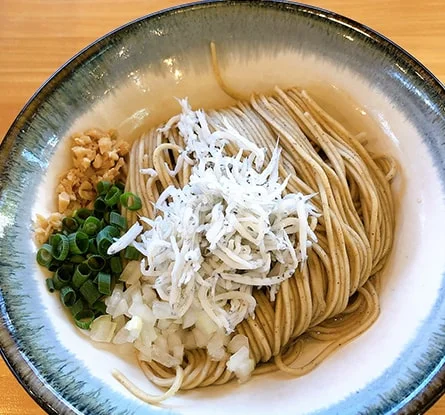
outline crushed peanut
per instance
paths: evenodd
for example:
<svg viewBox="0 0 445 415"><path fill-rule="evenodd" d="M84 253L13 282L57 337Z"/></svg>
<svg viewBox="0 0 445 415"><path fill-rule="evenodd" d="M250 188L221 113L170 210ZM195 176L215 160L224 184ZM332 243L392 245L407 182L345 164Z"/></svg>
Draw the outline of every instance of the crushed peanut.
<svg viewBox="0 0 445 415"><path fill-rule="evenodd" d="M35 226L35 238L36 242L40 245L46 242L51 234L55 231L58 231L62 229L62 224L63 214L55 212L57 213L53 213L47 218L39 214L36 215Z"/></svg>
<svg viewBox="0 0 445 415"><path fill-rule="evenodd" d="M53 231L61 229L63 217L70 214L75 210L83 207L92 208L96 195L96 184L103 180L112 182L125 179L127 169L124 157L131 150L128 142L118 139L116 131L112 130L106 132L99 129L91 129L81 133L71 135L71 153L73 165L60 179L56 191L57 196L58 212L52 214L47 218L37 214L35 229L35 238L37 243L41 244L45 242Z"/></svg>
<svg viewBox="0 0 445 415"><path fill-rule="evenodd" d="M61 178L57 189L57 193L59 200L59 213L68 214L80 207L91 207L96 195L96 187L97 183L103 180L114 182L120 178L122 174L122 168L125 164L124 156L128 153L130 147L128 143L122 140L118 140L114 131L105 132L99 129L91 129L81 134L74 134L72 137L73 144L71 149L72 155L73 167ZM69 202L66 206L66 195L69 195Z"/></svg>

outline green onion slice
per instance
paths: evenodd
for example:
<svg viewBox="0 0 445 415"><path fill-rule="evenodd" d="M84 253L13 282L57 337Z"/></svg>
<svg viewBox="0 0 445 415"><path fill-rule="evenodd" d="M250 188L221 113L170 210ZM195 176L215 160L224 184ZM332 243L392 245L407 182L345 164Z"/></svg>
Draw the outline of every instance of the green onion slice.
<svg viewBox="0 0 445 415"><path fill-rule="evenodd" d="M126 231L127 229L127 221L125 217L116 212L110 212L109 222L111 226L112 225L113 225L117 227L123 231Z"/></svg>
<svg viewBox="0 0 445 415"><path fill-rule="evenodd" d="M75 211L73 217L75 218L79 225L83 224L83 223L88 217L92 215L93 212L89 209L85 208L80 208Z"/></svg>
<svg viewBox="0 0 445 415"><path fill-rule="evenodd" d="M72 307L75 303L77 298L76 293L71 287L67 286L61 288L60 293L60 297L63 304L67 307Z"/></svg>
<svg viewBox="0 0 445 415"><path fill-rule="evenodd" d="M94 320L95 319L95 315L93 311L89 310L83 310L78 313L74 316L75 322L76 325L82 329L89 329L91 324Z"/></svg>
<svg viewBox="0 0 445 415"><path fill-rule="evenodd" d="M114 256L112 257L111 257L109 262L112 274L121 274L123 270L122 262L120 257L118 256Z"/></svg>
<svg viewBox="0 0 445 415"><path fill-rule="evenodd" d="M97 301L101 296L100 292L98 290L94 284L91 280L88 280L80 287L79 292L88 303L90 305L91 305Z"/></svg>
<svg viewBox="0 0 445 415"><path fill-rule="evenodd" d="M114 238L120 237L120 232L115 226L108 225L101 230L98 234L96 238L98 253L104 257L108 257L108 252L107 254L108 249L114 241Z"/></svg>
<svg viewBox="0 0 445 415"><path fill-rule="evenodd" d="M124 258L131 260L139 260L140 258L140 254L138 250L135 247L131 246L127 246L124 252Z"/></svg>
<svg viewBox="0 0 445 415"><path fill-rule="evenodd" d="M62 221L63 229L71 233L76 231L78 229L79 225L76 219L72 217L64 217Z"/></svg>
<svg viewBox="0 0 445 415"><path fill-rule="evenodd" d="M83 262L85 261L85 257L81 255L74 255L69 258L69 261L74 264L78 264Z"/></svg>
<svg viewBox="0 0 445 415"><path fill-rule="evenodd" d="M47 278L46 281L46 285L49 292L53 293L55 290L54 283L52 278Z"/></svg>
<svg viewBox="0 0 445 415"><path fill-rule="evenodd" d="M96 272L97 272L103 269L106 264L106 261L102 256L98 255L91 255L87 260L86 262L91 271Z"/></svg>
<svg viewBox="0 0 445 415"><path fill-rule="evenodd" d="M63 263L59 261L53 260L49 265L47 268L49 271L53 272L57 271L57 270Z"/></svg>
<svg viewBox="0 0 445 415"><path fill-rule="evenodd" d="M86 282L91 275L91 270L87 264L87 263L83 262L77 266L72 279L72 283L73 287L78 289L79 288Z"/></svg>
<svg viewBox="0 0 445 415"><path fill-rule="evenodd" d="M53 257L57 260L61 261L65 260L68 255L69 251L70 244L69 243L68 237L62 234L54 234L51 243L53 249L52 251Z"/></svg>
<svg viewBox="0 0 445 415"><path fill-rule="evenodd" d="M87 234L81 231L68 235L70 253L75 254L84 254L88 249L89 243L89 239Z"/></svg>
<svg viewBox="0 0 445 415"><path fill-rule="evenodd" d="M125 184L121 182L116 182L115 185L117 187L121 190L122 194L124 192L125 188Z"/></svg>
<svg viewBox="0 0 445 415"><path fill-rule="evenodd" d="M47 243L52 246L52 242L54 237L57 233L53 233L53 234L49 236Z"/></svg>
<svg viewBox="0 0 445 415"><path fill-rule="evenodd" d="M89 216L84 222L82 226L82 231L88 235L89 236L93 236L97 234L100 230L101 228L101 221L97 218L93 216Z"/></svg>
<svg viewBox="0 0 445 415"><path fill-rule="evenodd" d="M96 238L90 238L89 241L88 250L87 252L91 254L96 254L98 253L96 243Z"/></svg>
<svg viewBox="0 0 445 415"><path fill-rule="evenodd" d="M100 197L96 199L94 203L94 211L97 212L102 213L106 211L107 207L107 205L103 197Z"/></svg>
<svg viewBox="0 0 445 415"><path fill-rule="evenodd" d="M80 312L84 310L84 302L82 298L79 298L70 308L70 310L73 316L77 315Z"/></svg>
<svg viewBox="0 0 445 415"><path fill-rule="evenodd" d="M110 224L110 213L111 212L107 211L103 213L103 220L104 226L106 226L105 224Z"/></svg>
<svg viewBox="0 0 445 415"><path fill-rule="evenodd" d="M106 307L107 307L103 301L97 301L92 305L92 309L95 313L96 318L97 317L101 315L106 314Z"/></svg>
<svg viewBox="0 0 445 415"><path fill-rule="evenodd" d="M130 192L124 192L120 197L120 203L123 207L133 211L139 210L142 206L142 203L140 198L136 195Z"/></svg>
<svg viewBox="0 0 445 415"><path fill-rule="evenodd" d="M98 253L104 257L108 257L109 256L107 252L108 252L108 248L112 245L113 241L113 239L106 235L105 235L98 240L97 245L98 249Z"/></svg>
<svg viewBox="0 0 445 415"><path fill-rule="evenodd" d="M43 244L37 252L36 257L37 262L42 266L47 267L50 265L53 258L52 253L53 250L51 245L47 244Z"/></svg>
<svg viewBox="0 0 445 415"><path fill-rule="evenodd" d="M112 291L111 288L112 279L110 274L102 272L99 272L98 277L98 290L101 294L110 295Z"/></svg>
<svg viewBox="0 0 445 415"><path fill-rule="evenodd" d="M112 186L105 195L104 200L107 206L112 206L116 205L119 201L122 194L121 190L116 186Z"/></svg>
<svg viewBox="0 0 445 415"><path fill-rule="evenodd" d="M112 186L112 183L108 181L99 181L97 185L97 191L99 195L102 195L107 193Z"/></svg>
<svg viewBox="0 0 445 415"><path fill-rule="evenodd" d="M102 229L100 233L101 233L111 236L109 237L118 238L120 235L120 230L116 227L111 225L107 225Z"/></svg>
<svg viewBox="0 0 445 415"><path fill-rule="evenodd" d="M61 265L56 271L53 277L54 287L58 290L67 285L68 285L72 278L73 272L73 267L69 265Z"/></svg>

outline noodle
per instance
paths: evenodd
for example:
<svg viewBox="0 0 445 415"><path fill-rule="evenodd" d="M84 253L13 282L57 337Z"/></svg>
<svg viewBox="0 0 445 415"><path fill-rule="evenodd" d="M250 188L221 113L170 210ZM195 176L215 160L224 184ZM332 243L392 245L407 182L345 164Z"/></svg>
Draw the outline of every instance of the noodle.
<svg viewBox="0 0 445 415"><path fill-rule="evenodd" d="M311 201L321 215L311 219L310 226L319 240L313 243L303 268L296 271L294 276L282 283L274 301L269 300L264 289L254 290L256 305L254 318L250 317L238 324L233 335L242 334L249 338L250 356L256 364L254 375L279 370L299 377L315 368L331 353L369 328L378 317L380 274L387 260L393 242L394 212L390 183L396 172L396 163L389 157L374 157L364 148L364 136L354 136L328 114L304 91L294 88L284 91L276 87L274 96L254 95L249 102L238 102L236 106L206 113L209 128L215 130L228 123L247 139L268 150L267 159L272 153L278 136L283 151L279 169L281 180L289 179L286 191L292 193L315 194ZM131 148L126 189L140 196L143 203L141 215L153 219L156 215L154 204L167 186L183 187L189 180L193 161L183 154L184 140L177 130L178 117L174 117L168 123L143 135ZM148 379L160 387L171 389L165 394L169 396L178 390L226 383L235 377L227 368L225 360L214 362L204 349L186 350L182 365L173 370L153 361L139 361ZM136 395L151 403L163 400L144 395L140 390L134 389ZM229 154L236 154L238 150L233 143L224 147ZM130 224L136 221L135 213L127 210L126 215ZM129 390L134 387L120 374L119 379ZM217 63L214 59L213 64L220 83L222 82Z"/></svg>

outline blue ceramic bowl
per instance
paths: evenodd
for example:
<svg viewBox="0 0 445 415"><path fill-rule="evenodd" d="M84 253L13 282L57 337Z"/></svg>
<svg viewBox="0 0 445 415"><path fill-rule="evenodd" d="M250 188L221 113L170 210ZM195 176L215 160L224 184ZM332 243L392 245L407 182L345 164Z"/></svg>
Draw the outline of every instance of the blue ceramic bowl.
<svg viewBox="0 0 445 415"><path fill-rule="evenodd" d="M292 414L311 413L356 414L422 413L442 394L445 376L445 305L444 301L445 241L445 134L444 88L425 67L393 43L363 25L327 11L295 3L251 0L205 2L174 8L139 19L103 37L69 61L44 84L18 116L0 147L0 342L3 356L27 391L48 413L119 414L151 414L160 413L205 414L242 413L247 410L260 414ZM366 131L373 151L393 154L399 162L400 172L394 186L397 203L397 223L395 248L387 269L381 296L381 317L369 331L328 358L319 368L297 380L282 374L258 376L243 385L234 384L178 394L159 409L135 401L111 376L110 371L115 366L148 391L156 390L141 375L133 359L92 344L73 327L61 309L58 299L46 293L43 276L35 263L35 247L32 242L32 221L35 213L51 210L56 175L63 170L68 135L88 127L117 128L130 139L179 110L174 97L187 96L194 107L221 107L233 102L219 89L212 72L208 42L215 41L225 82L246 97L253 91L270 91L274 85L304 87L353 131ZM139 123L124 121L134 113Z"/></svg>

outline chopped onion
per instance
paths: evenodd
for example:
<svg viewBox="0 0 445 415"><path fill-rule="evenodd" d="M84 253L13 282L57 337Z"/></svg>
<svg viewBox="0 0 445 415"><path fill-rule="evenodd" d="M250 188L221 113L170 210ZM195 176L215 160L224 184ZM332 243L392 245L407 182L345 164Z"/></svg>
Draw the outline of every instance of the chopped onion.
<svg viewBox="0 0 445 415"><path fill-rule="evenodd" d="M126 314L128 311L128 304L127 302L123 297L116 306L112 309L108 307L107 306L106 312L111 315L113 319L119 316Z"/></svg>
<svg viewBox="0 0 445 415"><path fill-rule="evenodd" d="M185 349L190 350L196 349L197 347L197 346L194 334L192 331L186 331L184 335L184 345Z"/></svg>
<svg viewBox="0 0 445 415"><path fill-rule="evenodd" d="M235 373L236 377L238 378L239 382L244 382L248 380L255 367L254 361L249 356L249 350L247 347L243 346L234 354L230 357L226 365L228 370Z"/></svg>
<svg viewBox="0 0 445 415"><path fill-rule="evenodd" d="M198 313L194 308L190 308L184 315L182 321L182 327L185 329L192 327L196 322L198 318Z"/></svg>
<svg viewBox="0 0 445 415"><path fill-rule="evenodd" d="M195 327L196 328L192 329L192 333L193 333L196 345L198 348L202 348L206 347L210 339L210 335L207 334L203 332L199 329Z"/></svg>
<svg viewBox="0 0 445 415"><path fill-rule="evenodd" d="M217 331L218 327L214 322L215 321L211 320L205 312L200 312L198 316L197 320L195 324L196 328L197 328L207 336L210 336Z"/></svg>
<svg viewBox="0 0 445 415"><path fill-rule="evenodd" d="M99 342L107 342L108 344L112 340L117 324L111 320L111 315L102 315L97 318L91 323L90 328L90 336L92 340Z"/></svg>
<svg viewBox="0 0 445 415"><path fill-rule="evenodd" d="M137 316L134 316L127 322L125 326L118 331L113 339L113 343L117 344L130 343L134 342L139 336L143 326L143 322L141 318Z"/></svg>
<svg viewBox="0 0 445 415"><path fill-rule="evenodd" d="M224 331L221 329L215 332L210 340L207 345L207 349L210 356L211 356L212 360L219 361L223 360L227 356L226 351L224 346L225 340L228 337Z"/></svg>
<svg viewBox="0 0 445 415"><path fill-rule="evenodd" d="M128 285L130 285L134 284L139 281L140 277L142 276L140 266L140 262L138 261L131 261L129 262L128 262L121 274L119 278L119 280L124 282Z"/></svg>
<svg viewBox="0 0 445 415"><path fill-rule="evenodd" d="M247 337L243 335L239 334L236 334L230 341L228 345L228 351L232 354L234 354L243 347L249 348L249 342Z"/></svg>
<svg viewBox="0 0 445 415"><path fill-rule="evenodd" d="M129 315L133 317L137 316L141 318L143 322L148 324L153 326L156 320L156 319L151 308L149 308L146 304L137 302L133 302L133 304L129 307L128 312Z"/></svg>

